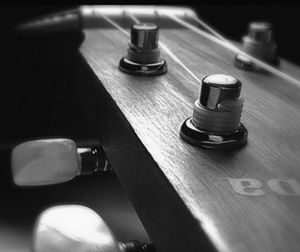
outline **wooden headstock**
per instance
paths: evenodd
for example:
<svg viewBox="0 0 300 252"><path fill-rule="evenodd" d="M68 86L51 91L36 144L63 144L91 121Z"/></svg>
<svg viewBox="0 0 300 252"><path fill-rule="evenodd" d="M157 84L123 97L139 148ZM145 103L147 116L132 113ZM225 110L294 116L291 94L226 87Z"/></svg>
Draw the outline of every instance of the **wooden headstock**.
<svg viewBox="0 0 300 252"><path fill-rule="evenodd" d="M190 9L160 7L107 7L99 6L82 9L83 16L91 17L82 23L85 39L79 50L84 62L77 66L79 96L91 123L97 131L106 153L137 211L157 250L162 252L187 251L232 251L236 252L261 251L299 251L300 242L300 187L299 156L300 138L299 129L300 122L299 81L294 76L299 77L299 68L283 60L278 68L270 67L264 72L249 72L236 68L233 63L236 53L232 48L239 48L238 44L229 46L220 38L210 39L212 35L195 21L196 14ZM179 136L180 127L185 119L192 115L194 102L199 96L200 78L213 73L231 74L242 82L242 93L245 99L241 122L248 128L248 144L242 148L224 151L195 147L182 140ZM156 23L160 26L161 55L168 62L168 72L162 76L146 77L130 75L120 71L118 67L119 61L126 53L130 26L136 21Z"/></svg>

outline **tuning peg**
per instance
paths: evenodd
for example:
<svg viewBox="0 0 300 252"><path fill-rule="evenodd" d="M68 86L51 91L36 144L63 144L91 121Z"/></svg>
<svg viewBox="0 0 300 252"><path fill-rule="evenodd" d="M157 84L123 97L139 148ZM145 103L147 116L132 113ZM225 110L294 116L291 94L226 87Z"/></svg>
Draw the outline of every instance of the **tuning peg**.
<svg viewBox="0 0 300 252"><path fill-rule="evenodd" d="M29 141L20 144L13 148L11 156L11 163L13 179L14 183L19 186L29 186L46 185L64 182L72 179L78 175L90 174L99 171L106 171L111 169L111 167L102 148L99 144L86 147L78 148L75 142L70 139L58 138L60 139L45 139Z"/></svg>
<svg viewBox="0 0 300 252"><path fill-rule="evenodd" d="M154 252L153 245L136 241L122 242L118 242L112 231L105 222L96 212L89 208L81 205L61 205L48 208L39 215L35 224L33 234L33 245L32 243L33 252L64 252L68 251L77 252Z"/></svg>
<svg viewBox="0 0 300 252"><path fill-rule="evenodd" d="M160 52L158 40L159 34L159 28L157 25L149 23L140 23L138 24L134 24L131 28L131 39L129 45L127 56L121 59L119 65L119 69L124 72L135 75L150 76L163 74L167 72L167 65L166 61L160 58Z"/></svg>
<svg viewBox="0 0 300 252"><path fill-rule="evenodd" d="M266 22L251 22L249 28L248 35L243 37L243 45L242 50L246 53L273 65L279 65L279 60L277 56L277 46L273 39L273 28L271 24ZM258 69L255 65L250 59L243 55L237 54L235 58L235 65L240 68L250 70L256 70Z"/></svg>
<svg viewBox="0 0 300 252"><path fill-rule="evenodd" d="M193 116L185 120L181 128L180 133L181 138L187 142L193 145L209 148L230 148L239 147L247 143L247 130L240 121L244 99L240 94L242 85L240 81L233 76L222 74L214 74L203 77L199 99L195 101L193 112Z"/></svg>

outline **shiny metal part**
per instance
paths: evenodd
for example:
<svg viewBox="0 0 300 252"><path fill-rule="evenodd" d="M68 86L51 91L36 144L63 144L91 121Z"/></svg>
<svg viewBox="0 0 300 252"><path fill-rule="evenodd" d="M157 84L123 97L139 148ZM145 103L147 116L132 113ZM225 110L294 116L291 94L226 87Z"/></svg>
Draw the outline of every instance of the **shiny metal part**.
<svg viewBox="0 0 300 252"><path fill-rule="evenodd" d="M237 99L240 95L241 89L241 85L240 81L233 77L229 75L219 74L213 74L215 75L210 75L203 78L199 100L201 105L207 109L214 110L218 110L218 105L222 100L229 99Z"/></svg>
<svg viewBox="0 0 300 252"><path fill-rule="evenodd" d="M242 83L237 79L229 75L221 74L215 74L204 77L202 80L200 95L199 99L195 102L193 110L193 116L185 120L181 128L180 133L181 138L193 145L209 148L232 148L244 145L247 141L247 130L240 122L240 121L244 99L240 96Z"/></svg>
<svg viewBox="0 0 300 252"><path fill-rule="evenodd" d="M275 66L280 64L279 60L277 56L277 44L273 40L273 29L271 24L266 22L254 22L249 24L249 28L248 35L243 37L243 45L242 49L244 52ZM235 63L234 61L234 65L245 70L260 71L261 69L254 64L250 59L243 55L237 54L235 58Z"/></svg>
<svg viewBox="0 0 300 252"><path fill-rule="evenodd" d="M142 23L138 24L134 24L131 29L131 43L135 46L140 48L150 50L155 49L159 46L158 45L159 27L157 25L149 23Z"/></svg>
<svg viewBox="0 0 300 252"><path fill-rule="evenodd" d="M248 131L243 124L240 124L238 129L231 133L223 134L209 133L211 132L201 130L195 127L192 121L192 116L191 118L186 119L181 127L180 136L183 140L192 145L201 147L205 148L218 149L229 149L236 148L244 146L247 142Z"/></svg>
<svg viewBox="0 0 300 252"><path fill-rule="evenodd" d="M104 151L100 145L96 145L98 146L91 146L84 148L77 148L77 152L79 156L81 163L81 175L88 175L101 171L106 172L112 170L112 168L110 164Z"/></svg>
<svg viewBox="0 0 300 252"><path fill-rule="evenodd" d="M150 76L163 74L167 72L167 65L166 61L160 58L160 50L158 44L159 31L159 27L155 24L143 23L135 24L131 27L131 39L128 47L127 56L121 59L119 65L119 69L124 72L135 75L146 76Z"/></svg>
<svg viewBox="0 0 300 252"><path fill-rule="evenodd" d="M270 23L262 22L254 22L249 25L249 29L248 36L251 40L261 43L268 43L272 42L272 35L273 37L272 30L272 26Z"/></svg>

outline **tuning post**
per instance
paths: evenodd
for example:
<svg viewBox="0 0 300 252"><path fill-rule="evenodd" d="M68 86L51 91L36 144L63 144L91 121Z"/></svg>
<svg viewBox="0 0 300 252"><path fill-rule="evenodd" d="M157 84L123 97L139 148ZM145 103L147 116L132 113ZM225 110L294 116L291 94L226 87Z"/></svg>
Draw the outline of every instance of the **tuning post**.
<svg viewBox="0 0 300 252"><path fill-rule="evenodd" d="M92 209L81 205L57 205L49 208L43 211L38 217L34 227L32 247L34 252L62 252L66 251L79 252L88 251L93 252L97 252L101 251L106 252L155 252L153 245L144 242L140 242L135 240L126 242L118 242L112 231L102 218Z"/></svg>
<svg viewBox="0 0 300 252"><path fill-rule="evenodd" d="M140 23L138 24L134 24L131 28L131 38L128 45L127 56L123 57L120 61L119 65L119 69L124 72L135 75L148 76L158 75L163 74L167 72L167 64L165 60L160 58L160 52L158 40L159 36L159 28L156 24L148 23Z"/></svg>
<svg viewBox="0 0 300 252"><path fill-rule="evenodd" d="M240 94L242 85L239 80L231 76L223 74L214 74L203 77L199 99L195 101L192 117L186 119L181 127L180 134L181 138L187 142L193 145L209 148L228 148L239 147L247 143L247 130L240 121L244 99Z"/></svg>
<svg viewBox="0 0 300 252"><path fill-rule="evenodd" d="M275 66L279 64L279 60L277 56L277 45L273 39L273 28L271 24L266 22L251 22L249 28L248 35L243 37L243 45L242 50L246 53L257 58L262 60ZM235 58L235 65L240 68L247 70L258 70L259 68L246 56L241 54L237 54Z"/></svg>
<svg viewBox="0 0 300 252"><path fill-rule="evenodd" d="M58 138L56 139L43 139L28 141L18 145L12 150L11 159L12 176L15 184L19 186L30 186L47 185L65 182L70 180L79 175L85 175L92 174L96 172L112 171L111 166L100 144L90 144L85 147L78 148L75 142L72 139Z"/></svg>

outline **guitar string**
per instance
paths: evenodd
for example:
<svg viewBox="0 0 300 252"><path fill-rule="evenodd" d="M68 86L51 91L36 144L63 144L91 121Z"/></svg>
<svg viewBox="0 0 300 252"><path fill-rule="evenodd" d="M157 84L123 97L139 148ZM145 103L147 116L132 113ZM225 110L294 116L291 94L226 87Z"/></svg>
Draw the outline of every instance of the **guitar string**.
<svg viewBox="0 0 300 252"><path fill-rule="evenodd" d="M131 18L133 21L133 22L137 24L141 22L131 13L127 11L124 11L124 14Z"/></svg>
<svg viewBox="0 0 300 252"><path fill-rule="evenodd" d="M197 27L175 16L174 16L167 13L164 15L166 15L177 23L185 27L203 37L235 53L241 54L242 55L248 58L254 62L256 64L262 68L285 80L290 82L298 87L300 87L300 81L289 75L285 73L254 57L244 52L230 42L222 36L221 35L217 36L223 38L223 40L203 31ZM209 29L214 30L214 33L218 33L212 28ZM201 23L202 25L202 21L200 21Z"/></svg>
<svg viewBox="0 0 300 252"><path fill-rule="evenodd" d="M238 53L250 59L259 66L278 76L283 79L288 81L300 87L300 81L282 72L277 69L246 53L242 51L230 42L224 37L211 27L203 21L198 18L194 17L195 20L215 35L215 37L212 35L199 29L199 28L184 21L174 15L166 14L168 17L192 31L228 49L234 52L234 53ZM178 58L175 54L171 52L165 44L159 41L161 47L169 56L189 73L195 80L201 84L201 80ZM124 11L124 13L128 15L136 24L140 22L131 12ZM118 25L119 28L123 29Z"/></svg>
<svg viewBox="0 0 300 252"><path fill-rule="evenodd" d="M190 17L195 20L195 21L206 29L215 36L219 38L221 40L226 41L230 43L228 40L215 29L211 26L196 16L195 17L194 15Z"/></svg>
<svg viewBox="0 0 300 252"><path fill-rule="evenodd" d="M109 23L120 31L128 37L130 37L130 34L124 29L114 21L110 18L105 15L106 14L101 14L104 19Z"/></svg>
<svg viewBox="0 0 300 252"><path fill-rule="evenodd" d="M220 237L216 228L215 227L214 223L212 222L206 217L204 222L204 226L211 235L217 242L218 245L223 251L225 247L226 249L226 246ZM170 56L190 74L194 78L201 84L203 84L201 82L195 74L186 66L185 65L177 56L173 54L163 42L159 42L160 47L164 49L169 55ZM131 13L127 12L126 14L136 23L140 23L140 21ZM203 219L203 216L200 216L200 219Z"/></svg>
<svg viewBox="0 0 300 252"><path fill-rule="evenodd" d="M200 79L180 60L168 47L167 45L160 41L159 40L159 45L169 56L170 57L185 70L200 84L202 83ZM137 24L141 22L133 15L133 14L129 12L125 12L125 14L133 20L133 22Z"/></svg>
<svg viewBox="0 0 300 252"><path fill-rule="evenodd" d="M201 80L186 66L184 64L166 45L160 42L159 44L162 49L176 62L186 70L199 84L201 84ZM110 18L104 14L102 14L102 17L109 23L124 34L128 37L130 37L130 34L118 24ZM135 16L128 12L126 12L132 20L136 23L140 23L140 22ZM197 86L197 87L199 86L193 83L192 84Z"/></svg>
<svg viewBox="0 0 300 252"><path fill-rule="evenodd" d="M204 223L204 227L210 232L212 237L216 240L219 247L224 250L226 247L218 234L217 230L215 229L215 225L209 221L209 220L206 216L206 220ZM200 83L202 82L194 75L192 71L181 62L180 59L169 50L168 47L164 47L164 44L160 42L160 45L169 55L171 57L179 64L189 73ZM129 33L125 30L119 25L104 14L102 14L104 19L127 36L129 37ZM130 17L132 15L132 20L136 23L140 23L140 22L136 17L130 13L129 14ZM202 218L202 216L199 217Z"/></svg>
<svg viewBox="0 0 300 252"><path fill-rule="evenodd" d="M206 27L210 27L210 32L214 34L215 36L219 38L220 39L215 38L211 35L205 32L204 32L197 27L188 23L177 17L167 14L168 16L176 22L182 25L192 31L218 44L234 52L242 55L248 58L254 62L256 64L262 68L278 76L283 79L288 81L300 87L300 81L289 75L254 57L248 54L240 49L220 34L218 32L203 21L196 17L192 17L200 24Z"/></svg>
<svg viewBox="0 0 300 252"><path fill-rule="evenodd" d="M209 25L202 20L197 17L192 17L194 20L208 30L212 35L185 21L175 16L168 13L165 13L169 18L192 31L205 38L217 44L234 52L242 55L250 59L256 64L262 68L278 76L283 79L288 81L294 84L298 87L300 87L300 81L289 75L275 68L252 56L244 52L237 47ZM163 43L160 43L162 48L170 55L170 57L183 67L195 79L199 82L199 78L178 59ZM101 16L105 16L104 19L116 27L116 23L112 20L103 14ZM124 11L136 22L138 21L136 17L134 17L130 12ZM123 28L119 26L118 29L123 33L127 35L127 32Z"/></svg>

